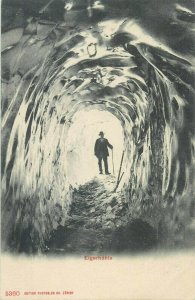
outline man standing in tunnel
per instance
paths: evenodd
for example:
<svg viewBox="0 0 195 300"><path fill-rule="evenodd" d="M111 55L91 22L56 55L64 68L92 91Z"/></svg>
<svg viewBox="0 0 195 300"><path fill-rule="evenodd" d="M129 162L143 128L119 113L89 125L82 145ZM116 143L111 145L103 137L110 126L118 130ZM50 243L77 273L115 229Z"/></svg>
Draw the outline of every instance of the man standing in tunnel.
<svg viewBox="0 0 195 300"><path fill-rule="evenodd" d="M100 174L103 174L102 169L102 160L104 161L105 173L106 175L110 174L108 168L108 163L107 158L109 155L108 146L111 149L113 149L113 147L108 141L105 137L104 139L104 133L101 131L99 134L100 138L99 138L96 140L94 149L95 155L98 159L98 162Z"/></svg>

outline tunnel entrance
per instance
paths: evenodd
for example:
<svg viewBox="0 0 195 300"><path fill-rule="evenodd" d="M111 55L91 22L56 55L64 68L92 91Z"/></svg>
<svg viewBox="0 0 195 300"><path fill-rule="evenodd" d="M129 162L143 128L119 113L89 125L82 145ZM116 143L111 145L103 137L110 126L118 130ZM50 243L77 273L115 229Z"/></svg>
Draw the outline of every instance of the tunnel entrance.
<svg viewBox="0 0 195 300"><path fill-rule="evenodd" d="M82 109L74 114L71 125L68 132L65 146L66 156L66 169L67 179L72 186L78 186L87 182L99 174L98 163L97 159L94 154L94 147L96 139L99 138L99 132L103 130L105 136L113 147L113 162L112 160L112 150L109 149L108 165L111 175L116 176L118 172L122 153L124 149L124 135L122 126L120 121L112 114L110 112L97 109L90 109L86 110ZM113 164L114 162L114 175L113 172Z"/></svg>

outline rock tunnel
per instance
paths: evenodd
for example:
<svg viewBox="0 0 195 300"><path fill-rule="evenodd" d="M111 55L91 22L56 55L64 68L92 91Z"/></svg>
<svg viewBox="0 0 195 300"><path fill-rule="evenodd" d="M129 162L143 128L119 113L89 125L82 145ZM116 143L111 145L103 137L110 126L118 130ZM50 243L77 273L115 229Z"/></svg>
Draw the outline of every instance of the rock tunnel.
<svg viewBox="0 0 195 300"><path fill-rule="evenodd" d="M125 233L132 222L152 228L159 243L173 245L184 242L185 230L193 218L194 196L193 187L194 165L194 66L192 32L188 24L193 25L193 13L188 2L188 9L174 2L158 2L161 15L153 2L146 1L141 5L139 0L134 6L131 1L122 1L120 9L116 1L85 1L81 3L74 1L40 1L39 5L33 6L33 1L29 2L30 11L21 0L8 14L9 3L2 2L3 31L2 36L2 57L2 249L19 252L24 239L28 240L26 251L45 251L47 242L58 226L66 226L75 191L86 182L71 181L81 170L77 169L81 162L77 153L69 149L71 137L76 136L75 146L82 135L82 130L89 129L89 122L78 131L74 130L76 117L86 113L86 120L93 116L93 112L105 114L114 119L121 131L118 153L124 150L123 170L124 174L117 191L106 192L109 199L121 202L125 211L122 223L111 229L115 238L123 230L124 239L130 238ZM68 162L72 161L69 169L73 170L77 159L78 163L75 171L68 171ZM94 135L98 133L98 120L95 120ZM152 27L151 23L159 17L159 23ZM145 14L138 8L148 6ZM92 125L90 137L94 136ZM171 9L166 17L167 7ZM109 128L108 137L113 132ZM164 26L160 32L160 25Z"/></svg>

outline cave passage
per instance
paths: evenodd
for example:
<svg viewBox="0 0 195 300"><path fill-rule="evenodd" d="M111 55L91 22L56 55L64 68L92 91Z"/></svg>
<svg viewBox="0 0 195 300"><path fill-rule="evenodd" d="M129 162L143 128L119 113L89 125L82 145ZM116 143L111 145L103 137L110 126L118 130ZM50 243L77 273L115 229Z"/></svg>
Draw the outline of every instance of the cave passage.
<svg viewBox="0 0 195 300"><path fill-rule="evenodd" d="M195 176L194 158L195 154L194 123L195 100L194 79L194 19L193 6L186 2L182 8L174 1L143 1L123 0L119 6L117 1L82 1L72 0L64 5L64 1L51 0L45 8L44 4L45 0L39 0L33 11L26 10L20 0L13 7L8 0L2 5L3 17L2 50L2 188L2 216L1 229L2 249L11 252L41 252L59 249L64 253L69 249L73 252L98 249L99 251L118 248L131 249L134 243L144 249L142 242L148 236L152 237L147 247L155 244L158 232L158 242L164 247L171 247L177 245L185 245L186 230L193 222L195 214L194 180ZM104 131L106 137L114 147L115 176L99 176L97 160L94 154L94 143L100 131ZM116 184L118 170L123 150L125 151L122 169L124 175L117 190L112 190ZM112 174L111 151L108 162ZM119 241L123 237L118 246L112 243L113 240ZM91 227L88 235L83 232ZM61 243L57 238L61 233ZM94 243L92 237L97 234ZM87 242L86 236L92 236Z"/></svg>
<svg viewBox="0 0 195 300"><path fill-rule="evenodd" d="M91 108L77 111L72 119L71 125L68 131L65 143L66 159L65 163L67 178L72 187L77 187L82 184L83 184L99 174L98 163L97 159L94 154L94 147L96 139L99 138L99 132L101 131L105 132L105 136L114 147L113 154L114 170L115 174L113 174L112 156L112 152L110 149L109 152L108 163L111 174L117 176L119 170L122 153L124 149L124 136L122 127L120 121L113 115L109 112Z"/></svg>

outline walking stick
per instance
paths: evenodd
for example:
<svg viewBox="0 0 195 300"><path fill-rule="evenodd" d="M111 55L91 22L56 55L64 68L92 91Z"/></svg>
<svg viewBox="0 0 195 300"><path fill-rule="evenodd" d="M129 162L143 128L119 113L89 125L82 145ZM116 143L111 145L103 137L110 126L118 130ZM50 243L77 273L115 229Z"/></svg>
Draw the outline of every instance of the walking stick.
<svg viewBox="0 0 195 300"><path fill-rule="evenodd" d="M112 159L113 171L113 175L115 175L114 163L113 156L113 148L112 150Z"/></svg>
<svg viewBox="0 0 195 300"><path fill-rule="evenodd" d="M123 162L124 156L124 152L125 152L124 150L122 154L121 161L119 171L117 181L116 186L113 192L116 192L117 189L124 174L124 171L121 176L121 170Z"/></svg>
<svg viewBox="0 0 195 300"><path fill-rule="evenodd" d="M120 181L120 178L121 170L123 162L124 155L124 151L123 151L120 165L118 176L117 183L121 182Z"/></svg>

